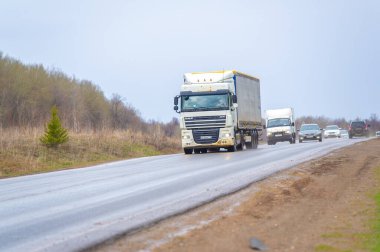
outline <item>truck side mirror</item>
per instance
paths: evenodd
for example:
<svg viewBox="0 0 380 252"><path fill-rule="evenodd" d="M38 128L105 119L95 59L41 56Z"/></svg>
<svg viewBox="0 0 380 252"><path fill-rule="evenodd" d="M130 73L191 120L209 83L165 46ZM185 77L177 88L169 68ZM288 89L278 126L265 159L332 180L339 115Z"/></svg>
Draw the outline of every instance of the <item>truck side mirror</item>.
<svg viewBox="0 0 380 252"><path fill-rule="evenodd" d="M178 105L178 102L179 96L175 96L174 99L174 105L177 105ZM178 106L177 106L177 110L178 110Z"/></svg>
<svg viewBox="0 0 380 252"><path fill-rule="evenodd" d="M232 101L233 103L237 103L237 96L236 95L232 95Z"/></svg>
<svg viewBox="0 0 380 252"><path fill-rule="evenodd" d="M178 111L178 105L175 105L174 108L175 111Z"/></svg>

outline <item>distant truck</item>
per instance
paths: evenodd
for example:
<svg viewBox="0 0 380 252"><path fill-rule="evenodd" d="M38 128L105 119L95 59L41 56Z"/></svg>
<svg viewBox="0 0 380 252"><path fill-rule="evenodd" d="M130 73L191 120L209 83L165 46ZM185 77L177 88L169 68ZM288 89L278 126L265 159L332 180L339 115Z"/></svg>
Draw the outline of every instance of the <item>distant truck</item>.
<svg viewBox="0 0 380 252"><path fill-rule="evenodd" d="M200 72L184 74L184 83L181 87L180 95L174 97L174 108L180 115L180 125L182 141L182 145L185 154L200 153L205 153L209 150L217 151L224 148L231 152L242 149L245 144L247 149L252 149L257 148L259 133L262 129L261 116L261 108L260 83L259 79L243 73L233 70L228 71Z"/></svg>
<svg viewBox="0 0 380 252"><path fill-rule="evenodd" d="M293 108L283 108L281 109L276 109L266 110L266 121L267 139L268 145L273 145L279 142L289 141L293 145L296 141L296 132L295 125L294 112Z"/></svg>

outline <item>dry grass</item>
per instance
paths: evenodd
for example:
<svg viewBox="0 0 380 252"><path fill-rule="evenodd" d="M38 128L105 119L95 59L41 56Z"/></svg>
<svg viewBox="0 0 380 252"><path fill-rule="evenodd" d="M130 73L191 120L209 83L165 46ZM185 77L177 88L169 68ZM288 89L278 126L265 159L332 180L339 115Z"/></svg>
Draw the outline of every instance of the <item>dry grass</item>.
<svg viewBox="0 0 380 252"><path fill-rule="evenodd" d="M146 134L141 132L121 131L111 131L107 130L95 132L89 131L78 133L69 132L69 142L62 145L55 149L49 149L41 145L39 139L43 133L43 129L38 128L16 129L0 129L0 177L7 177L38 173L69 168L81 167L111 161L146 156L174 153L180 152L180 137L169 138L164 136L160 130Z"/></svg>

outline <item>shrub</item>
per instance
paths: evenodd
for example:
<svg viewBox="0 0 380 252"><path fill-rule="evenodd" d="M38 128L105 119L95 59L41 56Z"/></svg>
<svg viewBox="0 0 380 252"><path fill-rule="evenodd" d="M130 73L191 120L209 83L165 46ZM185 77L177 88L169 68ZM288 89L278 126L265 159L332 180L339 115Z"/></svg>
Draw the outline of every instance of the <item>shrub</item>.
<svg viewBox="0 0 380 252"><path fill-rule="evenodd" d="M45 132L43 136L40 139L41 143L47 147L51 147L55 148L59 145L64 143L68 141L69 138L67 129L66 129L62 127L60 119L58 115L58 110L56 106L53 106L51 110L51 119L50 121L45 128Z"/></svg>

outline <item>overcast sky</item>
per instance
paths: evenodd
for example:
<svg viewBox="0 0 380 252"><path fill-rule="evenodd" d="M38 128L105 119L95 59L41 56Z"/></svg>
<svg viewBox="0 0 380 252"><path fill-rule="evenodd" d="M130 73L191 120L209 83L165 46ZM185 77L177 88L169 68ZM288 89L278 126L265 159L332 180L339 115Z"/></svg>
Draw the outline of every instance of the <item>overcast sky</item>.
<svg viewBox="0 0 380 252"><path fill-rule="evenodd" d="M57 1L45 0L0 0L0 52L28 64L42 64L46 67L58 69L70 76L91 81L102 89L108 98L114 93L119 94L138 110L145 119L168 121L177 115L173 110L173 97L178 94L185 72L235 69L260 78L263 111L270 108L293 107L297 116L306 115L324 115L332 118L343 117L350 119L357 117L368 118L372 112L380 116L380 1L320 0L277 1L249 0L221 1L195 0L190 1L168 0L153 1L133 0L111 0L107 1L85 0L78 1L74 0Z"/></svg>

